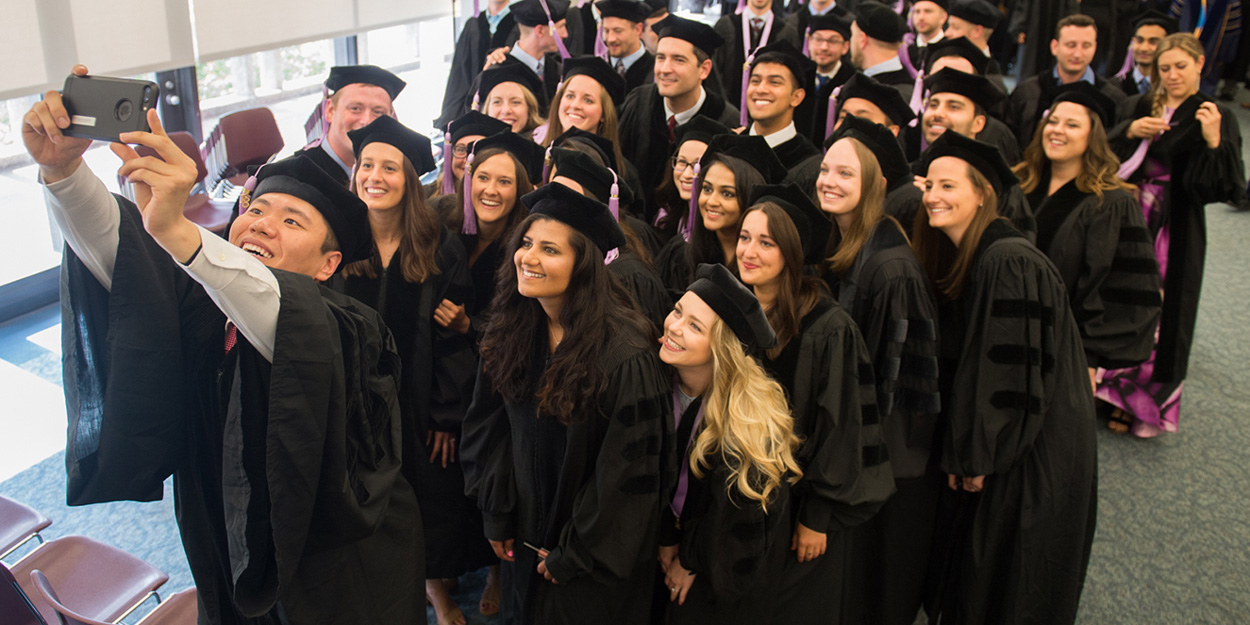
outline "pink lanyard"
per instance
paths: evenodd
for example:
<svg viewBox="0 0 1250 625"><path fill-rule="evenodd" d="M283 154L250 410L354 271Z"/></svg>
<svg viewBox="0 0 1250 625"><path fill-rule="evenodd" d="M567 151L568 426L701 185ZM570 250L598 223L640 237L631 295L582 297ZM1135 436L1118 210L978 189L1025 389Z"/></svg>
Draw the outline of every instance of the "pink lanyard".
<svg viewBox="0 0 1250 625"><path fill-rule="evenodd" d="M1125 161L1118 171L1117 176L1126 181L1141 165L1144 161L1150 144L1156 137L1151 137L1143 139L1131 157ZM1176 109L1165 109L1163 119L1165 123L1170 123L1172 117Z"/></svg>
<svg viewBox="0 0 1250 625"><path fill-rule="evenodd" d="M683 451L680 461L680 466L678 480L671 505L674 515L680 520L688 490L690 469L689 458L690 446L696 438L699 426L704 414L705 403L701 402L692 427L690 437L686 445L682 447ZM679 430L678 425L682 416L680 388L675 382L673 394L673 401L675 433Z"/></svg>
<svg viewBox="0 0 1250 625"><path fill-rule="evenodd" d="M750 77L750 66L753 59L754 51L751 46L749 9L740 12L741 16L743 39L744 59L740 100L740 125L745 126L748 120L746 88ZM764 18L765 24L757 48L765 45L769 38L774 21L774 15L770 9Z"/></svg>

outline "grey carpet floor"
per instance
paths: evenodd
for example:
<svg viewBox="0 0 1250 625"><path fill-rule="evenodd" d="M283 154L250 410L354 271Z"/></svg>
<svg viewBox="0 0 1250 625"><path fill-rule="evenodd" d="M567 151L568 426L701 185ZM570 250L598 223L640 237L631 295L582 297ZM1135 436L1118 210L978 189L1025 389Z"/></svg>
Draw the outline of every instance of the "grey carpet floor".
<svg viewBox="0 0 1250 625"><path fill-rule="evenodd" d="M1250 369L1250 213L1234 213L1225 204L1207 207L1209 248L1195 343L1183 398L1179 433L1147 441L1115 435L1100 427L1098 528L1078 621L1083 624L1166 625L1196 623L1218 624L1243 622L1250 613L1250 426L1243 422L1250 414L1250 386L1245 381ZM73 508L65 507L63 454L57 454L0 485L0 494L29 503L55 520L47 535L84 534L137 554L170 574L169 592L193 585L178 539L169 484L165 500L155 503L116 503ZM485 581L485 570L465 576L455 596L471 624L499 622L479 615L476 605ZM1250 113L1235 106L1244 135L1250 136ZM431 609L428 623L436 623Z"/></svg>

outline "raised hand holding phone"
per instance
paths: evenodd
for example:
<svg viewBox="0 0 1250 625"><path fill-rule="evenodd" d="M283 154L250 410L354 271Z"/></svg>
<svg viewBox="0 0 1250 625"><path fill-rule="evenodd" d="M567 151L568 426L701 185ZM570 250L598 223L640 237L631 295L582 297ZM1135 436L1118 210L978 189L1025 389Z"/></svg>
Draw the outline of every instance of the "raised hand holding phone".
<svg viewBox="0 0 1250 625"><path fill-rule="evenodd" d="M179 149L165 132L155 109L149 109L146 120L153 132L127 132L120 135L121 143L112 143L109 148L124 161L117 174L134 184L135 199L143 218L144 227L162 247L180 262L188 263L200 245L200 233L193 223L183 216L183 209L190 191L196 182L197 172L194 161ZM146 146L154 150L158 156L140 156L130 143Z"/></svg>
<svg viewBox="0 0 1250 625"><path fill-rule="evenodd" d="M83 153L90 147L92 140L65 136L62 131L70 126L70 118L64 106L61 93L57 91L47 91L42 101L35 103L23 118L22 135L26 150L39 165L45 183L53 183L68 177L81 165ZM87 75L87 67L77 64L72 70L74 75Z"/></svg>

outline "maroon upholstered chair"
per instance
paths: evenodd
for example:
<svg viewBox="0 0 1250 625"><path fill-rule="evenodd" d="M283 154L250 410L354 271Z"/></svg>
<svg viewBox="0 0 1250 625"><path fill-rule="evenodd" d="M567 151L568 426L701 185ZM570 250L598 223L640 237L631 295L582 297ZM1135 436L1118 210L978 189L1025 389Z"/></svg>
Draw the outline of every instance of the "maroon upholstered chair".
<svg viewBox="0 0 1250 625"><path fill-rule="evenodd" d="M264 165L282 150L284 143L275 119L270 109L261 107L233 112L221 118L217 126L210 133L204 149L206 163L212 163L208 180L210 194L214 192L219 181L227 180L234 186L242 185L248 177L248 167Z"/></svg>
<svg viewBox="0 0 1250 625"><path fill-rule="evenodd" d="M161 603L150 613L138 621L135 625L196 625L198 616L198 607L197 594L195 588L191 588L176 593Z"/></svg>
<svg viewBox="0 0 1250 625"><path fill-rule="evenodd" d="M19 502L0 496L0 558L4 558L34 538L42 545L43 539L39 533L51 525L52 521L36 510Z"/></svg>
<svg viewBox="0 0 1250 625"><path fill-rule="evenodd" d="M117 621L128 615L169 579L167 575L141 559L119 549L82 536L68 536L50 541L14 566L12 572L18 583L48 623L59 623L57 612L36 586L32 573L40 571L57 590L58 603L72 607L76 615L100 621Z"/></svg>

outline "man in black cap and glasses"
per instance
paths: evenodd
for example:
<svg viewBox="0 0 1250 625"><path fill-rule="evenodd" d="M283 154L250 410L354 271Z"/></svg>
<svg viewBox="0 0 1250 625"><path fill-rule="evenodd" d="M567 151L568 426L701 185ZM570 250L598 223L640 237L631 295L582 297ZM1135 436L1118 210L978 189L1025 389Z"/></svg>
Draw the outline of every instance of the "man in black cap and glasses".
<svg viewBox="0 0 1250 625"><path fill-rule="evenodd" d="M165 134L154 109L147 114L153 132L124 133L121 140L153 148L160 157L141 157L124 143L111 146L124 162L119 172L134 185L136 203L111 195L81 159L91 141L61 135L69 121L59 93L50 91L24 117L23 139L39 168L49 212L67 239L61 296L66 328L64 370L69 427L67 500L72 505L124 500L153 501L162 498L164 479L173 474L179 526L198 594L201 624L264 624L412 622L425 612L418 593L423 577L423 544L415 494L401 473L398 358L389 332L376 312L320 286L341 264L368 257L373 245L365 205L307 158L292 158L262 167L253 190L243 196L227 242L185 219L182 210L195 179L195 165Z"/></svg>

